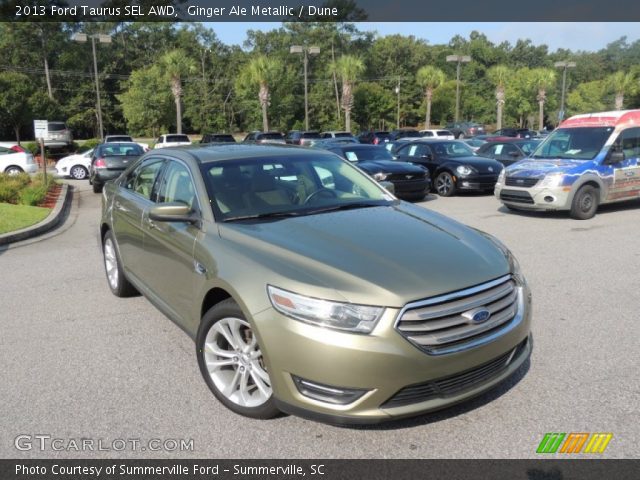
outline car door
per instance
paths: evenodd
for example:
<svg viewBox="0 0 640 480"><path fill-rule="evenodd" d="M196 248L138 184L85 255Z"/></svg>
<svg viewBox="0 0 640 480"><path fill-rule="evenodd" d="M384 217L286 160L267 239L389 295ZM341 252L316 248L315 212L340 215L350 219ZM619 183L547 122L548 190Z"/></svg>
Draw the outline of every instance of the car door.
<svg viewBox="0 0 640 480"><path fill-rule="evenodd" d="M194 246L200 230L199 224L186 222L160 222L149 218L149 207L143 212L142 227L144 234L144 247L147 260L144 266L144 280L155 298L178 319L185 319L192 308L193 290L198 276L206 273L203 266L194 262ZM196 188L192 173L185 163L176 159L168 159L157 189L156 204L176 202L189 205L198 216L201 212Z"/></svg>
<svg viewBox="0 0 640 480"><path fill-rule="evenodd" d="M145 160L132 170L125 178L121 180L113 199L112 227L117 241L117 245L123 266L138 280L142 280L142 273L144 269L145 251L144 252L142 221L143 212L153 204L152 197L157 178L164 162L161 158L153 157Z"/></svg>
<svg viewBox="0 0 640 480"><path fill-rule="evenodd" d="M640 196L640 127L626 129L622 132L612 147L614 149L622 150L625 156L623 161L609 166L613 174L613 182L608 192L607 200L615 200L625 198L632 198Z"/></svg>

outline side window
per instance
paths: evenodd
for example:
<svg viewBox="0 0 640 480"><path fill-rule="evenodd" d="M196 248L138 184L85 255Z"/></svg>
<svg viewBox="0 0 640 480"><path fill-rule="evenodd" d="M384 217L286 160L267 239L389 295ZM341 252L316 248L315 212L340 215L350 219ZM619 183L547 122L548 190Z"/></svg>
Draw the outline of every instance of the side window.
<svg viewBox="0 0 640 480"><path fill-rule="evenodd" d="M622 150L625 154L625 158L635 158L640 156L640 128L630 128L623 131L620 135L619 139L616 143L621 146Z"/></svg>
<svg viewBox="0 0 640 480"><path fill-rule="evenodd" d="M504 147L503 154L506 155L519 155L519 151L517 147L513 145L507 144L505 144Z"/></svg>
<svg viewBox="0 0 640 480"><path fill-rule="evenodd" d="M161 136L157 139L156 144L159 144L164 143L163 140L163 136Z"/></svg>
<svg viewBox="0 0 640 480"><path fill-rule="evenodd" d="M151 199L153 187L159 172L163 164L162 160L157 159L147 161L136 168L128 175L124 187L148 199Z"/></svg>
<svg viewBox="0 0 640 480"><path fill-rule="evenodd" d="M496 155L499 155L503 153L504 145L505 144L498 144L491 148L491 152Z"/></svg>
<svg viewBox="0 0 640 480"><path fill-rule="evenodd" d="M158 203L164 203L175 202L187 205L193 209L197 205L195 187L189 171L185 165L176 161L172 161L167 165L158 193Z"/></svg>

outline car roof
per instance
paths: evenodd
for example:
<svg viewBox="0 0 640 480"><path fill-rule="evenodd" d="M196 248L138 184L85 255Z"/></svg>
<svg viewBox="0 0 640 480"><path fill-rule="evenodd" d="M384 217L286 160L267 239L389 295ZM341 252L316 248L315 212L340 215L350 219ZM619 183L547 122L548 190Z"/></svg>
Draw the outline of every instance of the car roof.
<svg viewBox="0 0 640 480"><path fill-rule="evenodd" d="M254 158L281 158L285 156L290 157L302 157L317 158L318 155L330 155L326 151L301 147L290 145L266 145L244 144L240 143L234 144L199 144L181 147L175 147L167 150L171 155L184 159L191 158L202 164L213 162Z"/></svg>
<svg viewBox="0 0 640 480"><path fill-rule="evenodd" d="M623 110L619 111L612 111L600 112L577 115L571 117L560 124L558 128L587 127L602 127L623 125L628 124L634 126L640 126L640 110Z"/></svg>

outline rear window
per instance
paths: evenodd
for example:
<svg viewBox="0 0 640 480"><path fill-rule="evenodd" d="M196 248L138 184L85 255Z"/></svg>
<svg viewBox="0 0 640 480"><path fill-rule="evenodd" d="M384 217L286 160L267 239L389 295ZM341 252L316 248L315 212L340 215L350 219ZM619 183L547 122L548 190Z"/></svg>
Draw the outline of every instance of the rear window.
<svg viewBox="0 0 640 480"><path fill-rule="evenodd" d="M275 132L272 133L264 133L259 135L260 140L261 139L278 140L284 139L283 138L282 134Z"/></svg>
<svg viewBox="0 0 640 480"><path fill-rule="evenodd" d="M122 136L109 136L107 139L108 142L118 142L129 141L133 141L132 137L124 135L120 135Z"/></svg>
<svg viewBox="0 0 640 480"><path fill-rule="evenodd" d="M416 137L420 137L422 136L420 133L420 132L413 130L404 130L406 131L401 131L400 136L412 138Z"/></svg>
<svg viewBox="0 0 640 480"><path fill-rule="evenodd" d="M66 129L66 126L64 122L49 122L48 125L48 131L61 131Z"/></svg>
<svg viewBox="0 0 640 480"><path fill-rule="evenodd" d="M345 150L344 152L346 160L353 161L362 161L385 160L393 160L393 157L390 152L385 149L380 147L368 149L363 149Z"/></svg>
<svg viewBox="0 0 640 480"><path fill-rule="evenodd" d="M113 144L109 143L102 146L99 155L108 156L129 156L142 155L144 152L142 147L136 144Z"/></svg>
<svg viewBox="0 0 640 480"><path fill-rule="evenodd" d="M353 137L352 136L352 134L348 132L337 132L333 135L337 138Z"/></svg>
<svg viewBox="0 0 640 480"><path fill-rule="evenodd" d="M321 138L319 132L305 132L300 136L303 138Z"/></svg>
<svg viewBox="0 0 640 480"><path fill-rule="evenodd" d="M445 130L438 130L437 133L438 136L450 136L453 134L449 131Z"/></svg>
<svg viewBox="0 0 640 480"><path fill-rule="evenodd" d="M190 142L190 141L187 135L167 135L166 138L166 142Z"/></svg>
<svg viewBox="0 0 640 480"><path fill-rule="evenodd" d="M389 132L387 131L379 131L374 133L378 136L389 136Z"/></svg>

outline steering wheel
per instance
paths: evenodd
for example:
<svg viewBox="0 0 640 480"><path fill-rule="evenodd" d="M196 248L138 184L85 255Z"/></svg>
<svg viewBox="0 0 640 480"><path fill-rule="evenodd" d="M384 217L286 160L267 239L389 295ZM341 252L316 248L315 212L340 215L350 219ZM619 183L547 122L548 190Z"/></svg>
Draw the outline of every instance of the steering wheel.
<svg viewBox="0 0 640 480"><path fill-rule="evenodd" d="M321 188L317 190L308 195L302 204L306 204L310 202L310 201L318 196L323 195L327 196L331 198L338 198L338 197L337 193L333 190L326 188Z"/></svg>

